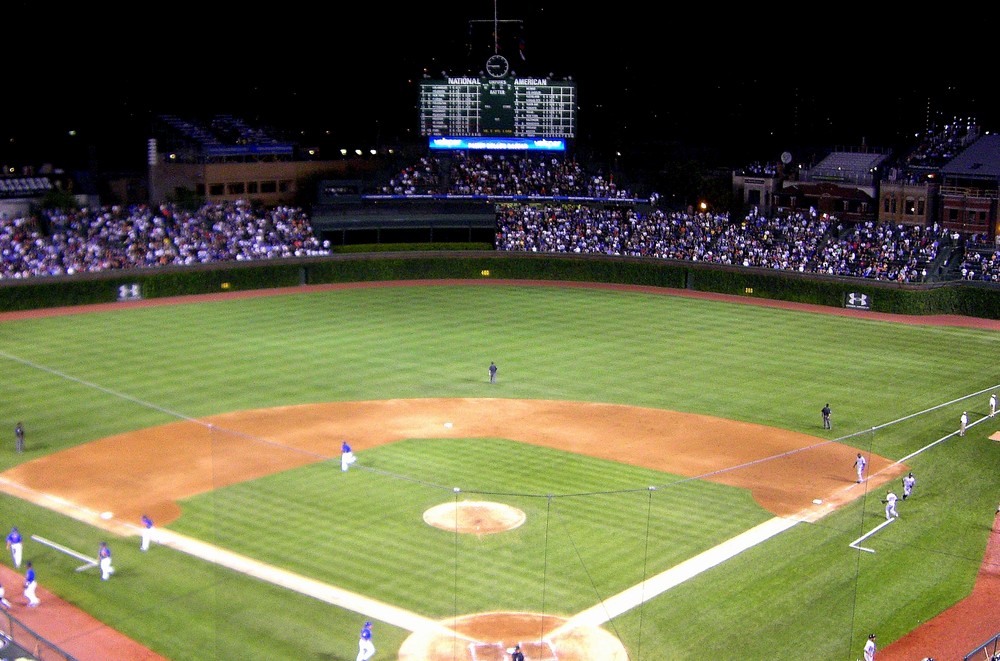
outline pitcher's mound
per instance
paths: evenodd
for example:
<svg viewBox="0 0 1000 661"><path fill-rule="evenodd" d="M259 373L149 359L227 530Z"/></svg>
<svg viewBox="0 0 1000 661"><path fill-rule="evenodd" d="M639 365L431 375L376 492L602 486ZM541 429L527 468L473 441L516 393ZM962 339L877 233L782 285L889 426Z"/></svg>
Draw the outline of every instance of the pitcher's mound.
<svg viewBox="0 0 1000 661"><path fill-rule="evenodd" d="M423 516L424 521L429 525L452 532L483 534L502 532L516 528L524 523L526 516L523 511L505 504L481 501L461 501L463 502L441 504L426 510Z"/></svg>
<svg viewBox="0 0 1000 661"><path fill-rule="evenodd" d="M627 661L627 654L620 642L605 630L591 626L567 627L565 618L529 613L497 612L462 616L440 621L441 626L454 632L450 634L442 630L413 632L404 642L399 651L398 661L509 661L508 649L518 643L529 661Z"/></svg>

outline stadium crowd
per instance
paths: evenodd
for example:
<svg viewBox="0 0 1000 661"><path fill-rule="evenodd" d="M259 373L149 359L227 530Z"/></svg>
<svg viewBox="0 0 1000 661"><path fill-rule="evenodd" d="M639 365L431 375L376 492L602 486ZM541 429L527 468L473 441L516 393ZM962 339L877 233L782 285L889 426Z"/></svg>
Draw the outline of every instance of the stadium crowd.
<svg viewBox="0 0 1000 661"><path fill-rule="evenodd" d="M654 257L730 265L916 283L927 279L929 266L935 260L943 234L938 227L905 226L871 222L845 228L815 211L791 213L769 219L753 211L743 219L732 219L728 214L668 212L657 209L645 214L632 208L608 208L583 205L555 205L503 204L498 215L497 250Z"/></svg>
<svg viewBox="0 0 1000 661"><path fill-rule="evenodd" d="M740 219L727 214L661 210L654 204L617 204L634 196L599 173L590 175L572 159L510 155L450 155L446 158L430 155L399 173L382 191L402 195L430 194L511 198L497 200L496 250L646 257L902 282L920 282L936 275L935 264L941 245L953 239L937 225L929 227L867 222L846 226L812 209L768 218L753 210ZM282 207L266 209L244 202L205 205L193 213L174 206L110 206L63 211L45 211L29 217L0 218L0 278L16 279L119 269L329 255L330 245L315 238L308 214L300 208ZM962 278L1000 282L1000 261L992 250L968 251L959 269Z"/></svg>
<svg viewBox="0 0 1000 661"><path fill-rule="evenodd" d="M241 202L206 205L194 212L185 211L174 205L150 206L108 206L70 210L46 210L32 216L0 219L0 278L16 279L137 268L320 255L329 254L329 246L321 244L313 234L309 217L302 209L287 207L263 209Z"/></svg>
<svg viewBox="0 0 1000 661"><path fill-rule="evenodd" d="M468 154L457 152L446 157L435 155L424 156L417 164L406 168L381 189L383 193L405 195L454 195L500 197L534 196L551 197L622 198L631 197L628 191L620 190L611 177L605 177L602 172L589 173L573 159L507 154Z"/></svg>

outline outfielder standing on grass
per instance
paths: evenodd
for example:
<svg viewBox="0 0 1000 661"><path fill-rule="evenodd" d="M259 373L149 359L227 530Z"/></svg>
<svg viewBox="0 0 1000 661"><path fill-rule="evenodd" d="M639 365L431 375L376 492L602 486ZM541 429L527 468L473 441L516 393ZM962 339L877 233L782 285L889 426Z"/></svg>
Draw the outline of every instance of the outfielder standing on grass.
<svg viewBox="0 0 1000 661"><path fill-rule="evenodd" d="M997 409L997 397L996 393L992 393L989 400L989 404L990 412L989 417L995 417Z"/></svg>
<svg viewBox="0 0 1000 661"><path fill-rule="evenodd" d="M366 621L361 630L359 640L359 651L355 661L366 661L374 656L375 652L375 648L372 642L372 634L371 630L372 624L370 621Z"/></svg>
<svg viewBox="0 0 1000 661"><path fill-rule="evenodd" d="M915 478L911 472L906 476L904 476L902 480L903 488L903 494L902 498L904 501L911 495L913 486L915 485Z"/></svg>
<svg viewBox="0 0 1000 661"><path fill-rule="evenodd" d="M22 536L17 527L13 526L6 538L6 544L11 556L14 567L19 569L22 561L23 547L23 543Z"/></svg>
<svg viewBox="0 0 1000 661"><path fill-rule="evenodd" d="M821 410L823 422L824 429L832 429L831 418L831 414L832 412L829 404L827 403Z"/></svg>

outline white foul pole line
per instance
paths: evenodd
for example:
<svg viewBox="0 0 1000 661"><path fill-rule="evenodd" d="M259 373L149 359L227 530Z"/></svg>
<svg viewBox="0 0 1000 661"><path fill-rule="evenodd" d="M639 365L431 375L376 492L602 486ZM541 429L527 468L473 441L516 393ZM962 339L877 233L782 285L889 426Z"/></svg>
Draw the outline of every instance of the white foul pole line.
<svg viewBox="0 0 1000 661"><path fill-rule="evenodd" d="M98 560L87 556L45 538L35 535L31 535L31 539L88 563L77 568L75 571L79 572L99 565Z"/></svg>
<svg viewBox="0 0 1000 661"><path fill-rule="evenodd" d="M888 519L864 535L853 541L849 546L856 549L872 553L876 553L874 549L858 546L858 544L875 533L882 528L893 522L895 518L891 519Z"/></svg>

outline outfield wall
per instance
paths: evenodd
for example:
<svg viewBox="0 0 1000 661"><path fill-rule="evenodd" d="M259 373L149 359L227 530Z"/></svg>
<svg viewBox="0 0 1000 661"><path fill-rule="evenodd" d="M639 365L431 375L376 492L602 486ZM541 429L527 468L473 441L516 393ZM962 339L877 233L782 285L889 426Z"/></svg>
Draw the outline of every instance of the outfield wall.
<svg viewBox="0 0 1000 661"><path fill-rule="evenodd" d="M960 315L1000 320L1000 287L967 281L920 284L905 284L858 279L641 258L469 251L405 251L393 252L342 254L325 257L129 270L14 281L0 281L0 312L189 295L333 283L424 279L521 279L612 283L677 288L838 307L850 304L877 312L917 315Z"/></svg>

